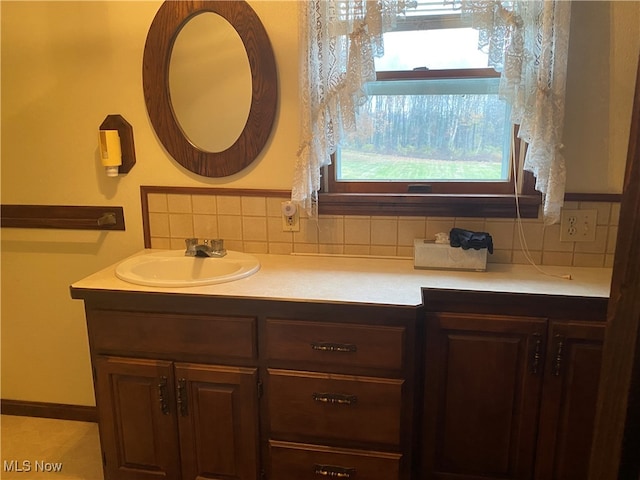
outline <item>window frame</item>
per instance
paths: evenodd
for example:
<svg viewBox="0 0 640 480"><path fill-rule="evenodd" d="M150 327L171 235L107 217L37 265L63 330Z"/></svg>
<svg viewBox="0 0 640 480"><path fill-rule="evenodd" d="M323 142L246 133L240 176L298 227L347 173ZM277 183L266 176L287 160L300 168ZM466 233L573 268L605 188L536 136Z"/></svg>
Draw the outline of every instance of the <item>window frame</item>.
<svg viewBox="0 0 640 480"><path fill-rule="evenodd" d="M519 211L522 218L538 218L542 195L535 190L535 178L531 173L521 170L526 147L517 137L518 126L513 126L514 149L513 156L516 174L520 178L515 178L511 169L508 181L407 181L336 181L336 154L332 155L331 164L323 169L323 182L319 193L318 210L321 214L425 216L515 218ZM493 78L501 76L492 68L442 70L380 71L376 73L376 81L386 81L420 79L471 78ZM427 21L429 28L449 28L460 25L460 17L453 15L443 15ZM398 29L415 29L415 21L421 21L415 18L400 25ZM516 199L516 180L520 188ZM424 28L427 24L423 21L420 25Z"/></svg>
<svg viewBox="0 0 640 480"><path fill-rule="evenodd" d="M454 217L487 218L516 218L519 214L520 218L538 218L543 196L535 188L535 178L531 172L522 170L521 164L526 148L519 140L516 144L516 168L520 190L517 197L513 177L509 182L505 182L512 190L508 193L491 193L469 192L447 193L438 192L422 193L410 193L406 191L383 193L368 191L328 192L328 177L335 174L333 163L325 168L322 188L318 195L318 213L325 215L368 215ZM514 135L517 135L517 126L514 126Z"/></svg>
<svg viewBox="0 0 640 480"><path fill-rule="evenodd" d="M428 193L481 194L508 194L514 192L513 177L510 164L509 181L421 181L417 180L411 181L382 181L336 180L336 154L334 154L328 170L328 191L338 193L410 193L412 188L419 190L421 186L423 191L428 190ZM480 69L441 70L417 71L377 72L377 81L384 81L407 80L477 78L499 78L500 74L492 68ZM520 142L516 141L515 157L516 161L516 170L519 156ZM512 135L518 133L514 131Z"/></svg>

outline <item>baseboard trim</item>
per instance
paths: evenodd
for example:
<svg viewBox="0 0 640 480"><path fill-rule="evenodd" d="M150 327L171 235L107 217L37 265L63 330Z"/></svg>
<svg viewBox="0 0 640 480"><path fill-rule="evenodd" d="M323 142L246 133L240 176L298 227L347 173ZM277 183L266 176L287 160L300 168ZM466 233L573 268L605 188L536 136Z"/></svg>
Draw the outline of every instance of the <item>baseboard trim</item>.
<svg viewBox="0 0 640 480"><path fill-rule="evenodd" d="M0 399L0 412L4 415L8 415L38 417L89 422L97 422L98 419L96 407L91 406L87 406L26 401L16 400Z"/></svg>

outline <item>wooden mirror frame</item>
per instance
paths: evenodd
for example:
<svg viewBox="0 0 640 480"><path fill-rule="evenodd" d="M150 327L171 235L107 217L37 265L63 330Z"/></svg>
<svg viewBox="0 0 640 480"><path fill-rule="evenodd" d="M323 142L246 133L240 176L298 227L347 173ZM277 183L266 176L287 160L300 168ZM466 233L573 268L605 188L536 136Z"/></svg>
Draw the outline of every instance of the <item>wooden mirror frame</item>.
<svg viewBox="0 0 640 480"><path fill-rule="evenodd" d="M143 66L143 86L145 101L150 119L158 138L172 157L189 171L208 177L225 177L238 172L252 163L263 149L270 135L274 121L277 103L277 75L273 51L266 31L255 11L244 0L228 1L204 0L178 1L167 0L160 7L150 27L144 49ZM252 95L250 110L243 130L233 145L221 152L207 152L194 145L187 137L178 123L171 102L169 87L169 67L173 45L182 27L194 16L206 12L216 13L226 19L237 31L245 47L251 71Z"/></svg>

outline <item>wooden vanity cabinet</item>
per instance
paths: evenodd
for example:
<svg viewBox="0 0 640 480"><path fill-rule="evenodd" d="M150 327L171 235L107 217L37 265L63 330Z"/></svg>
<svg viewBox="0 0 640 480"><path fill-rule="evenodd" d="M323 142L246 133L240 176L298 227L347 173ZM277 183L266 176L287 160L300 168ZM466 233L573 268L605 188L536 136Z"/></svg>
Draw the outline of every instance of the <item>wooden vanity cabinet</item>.
<svg viewBox="0 0 640 480"><path fill-rule="evenodd" d="M311 480L325 477L370 480L407 480L411 478L414 435L413 420L416 346L419 338L415 324L418 308L352 305L325 306L294 317L268 316L264 324L262 350L266 366L265 398L268 427L268 478L274 480Z"/></svg>
<svg viewBox="0 0 640 480"><path fill-rule="evenodd" d="M330 477L365 480L411 480L413 472L413 456L417 432L414 428L418 345L421 337L417 325L420 307L243 299L133 292L71 292L84 300L93 368L106 480L142 480L164 478L168 480L223 479L246 480L298 480Z"/></svg>
<svg viewBox="0 0 640 480"><path fill-rule="evenodd" d="M426 318L424 388L420 479L585 479L587 475L597 394L606 307L606 299L427 290L425 294Z"/></svg>
<svg viewBox="0 0 640 480"><path fill-rule="evenodd" d="M205 314L197 308L192 314L186 309L181 313L168 311L146 297L122 296L123 301L108 302L112 295L108 295L94 302L85 299L104 467L105 480L140 480L164 478L170 480L221 479L256 480L260 477L259 396L259 381L257 359L257 317L249 315ZM131 309L121 309L128 304Z"/></svg>
<svg viewBox="0 0 640 480"><path fill-rule="evenodd" d="M102 356L98 356L95 361L100 426L105 457L105 477L122 480L151 478L214 479L222 478L255 479L257 475L258 430L257 401L255 390L257 370L253 368L173 363L168 361Z"/></svg>
<svg viewBox="0 0 640 480"><path fill-rule="evenodd" d="M250 299L117 291L72 290L72 297L84 299L93 369L106 480L141 480L156 479L315 480L326 477L363 480L586 479L596 398L607 299L423 289L424 307Z"/></svg>

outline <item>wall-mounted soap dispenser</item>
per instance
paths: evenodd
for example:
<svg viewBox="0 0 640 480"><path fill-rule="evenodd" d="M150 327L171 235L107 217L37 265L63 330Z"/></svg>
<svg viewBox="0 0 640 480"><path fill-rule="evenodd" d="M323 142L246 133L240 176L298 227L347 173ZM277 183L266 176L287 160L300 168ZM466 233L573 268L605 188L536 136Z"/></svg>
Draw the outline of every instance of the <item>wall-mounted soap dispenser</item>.
<svg viewBox="0 0 640 480"><path fill-rule="evenodd" d="M99 146L101 162L106 169L107 176L112 177L129 172L136 162L132 126L120 115L108 115L100 126L99 137Z"/></svg>
<svg viewBox="0 0 640 480"><path fill-rule="evenodd" d="M122 159L120 138L117 130L99 130L99 139L101 163L105 167L107 176L114 177L119 173L118 168L122 163Z"/></svg>

